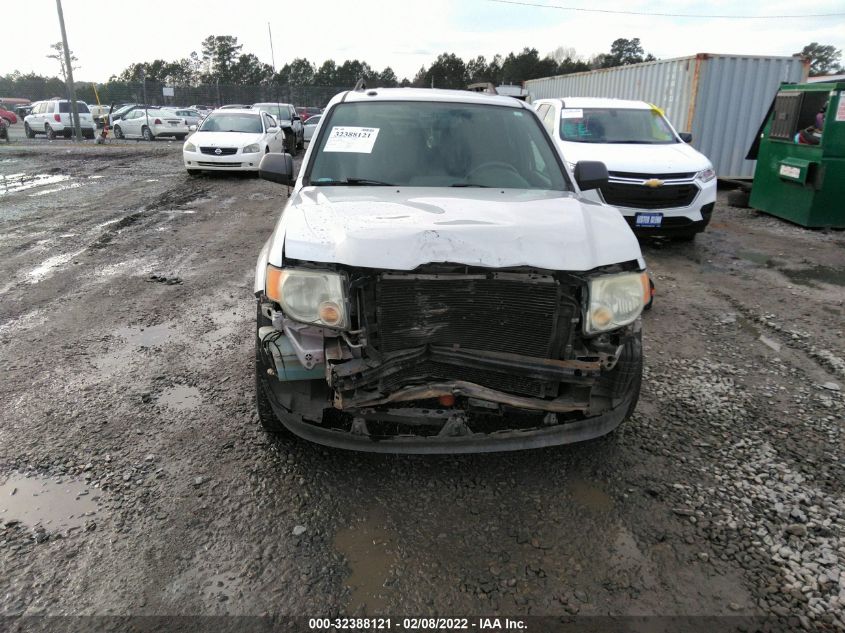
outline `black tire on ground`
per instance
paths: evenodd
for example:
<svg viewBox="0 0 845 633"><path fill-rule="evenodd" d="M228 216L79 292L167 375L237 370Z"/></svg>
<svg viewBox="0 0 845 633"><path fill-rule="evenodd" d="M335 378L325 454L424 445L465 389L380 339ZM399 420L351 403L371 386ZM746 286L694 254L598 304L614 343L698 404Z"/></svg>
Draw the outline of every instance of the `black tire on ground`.
<svg viewBox="0 0 845 633"><path fill-rule="evenodd" d="M120 139L124 139L125 137L120 126L119 125L115 125L113 129L115 137L115 138Z"/></svg>
<svg viewBox="0 0 845 633"><path fill-rule="evenodd" d="M297 147L295 134L286 133L285 136L285 149L287 153L291 154L291 156L296 156L298 152Z"/></svg>
<svg viewBox="0 0 845 633"><path fill-rule="evenodd" d="M305 141L304 140L304 131L303 134L301 138L296 145L297 149L303 149Z"/></svg>
<svg viewBox="0 0 845 633"><path fill-rule="evenodd" d="M35 138L35 133L29 125L30 124L26 123L24 125L25 136L30 139Z"/></svg>
<svg viewBox="0 0 845 633"><path fill-rule="evenodd" d="M155 141L155 136L152 132L149 127L145 126L142 129L142 136L144 140L149 141Z"/></svg>
<svg viewBox="0 0 845 633"><path fill-rule="evenodd" d="M743 189L737 189L727 193L727 200L728 204L737 208L748 208L750 201L750 191Z"/></svg>
<svg viewBox="0 0 845 633"><path fill-rule="evenodd" d="M270 325L270 320L261 314L259 306L257 312L255 350L255 360L256 376L255 380L256 400L256 407L260 423L265 431L280 438L291 438L295 436L282 423L274 413L271 404L262 384L266 370L261 358L261 344L257 335L258 329L266 325Z"/></svg>
<svg viewBox="0 0 845 633"><path fill-rule="evenodd" d="M184 134L177 134L176 136L175 134L175 139L179 141L183 141L186 137L186 135Z"/></svg>
<svg viewBox="0 0 845 633"><path fill-rule="evenodd" d="M4 121L5 121L7 126L11 126L12 125L12 121L6 117L2 117Z"/></svg>
<svg viewBox="0 0 845 633"><path fill-rule="evenodd" d="M56 134L52 127L48 124L45 124L45 132L48 139L52 140L56 138Z"/></svg>

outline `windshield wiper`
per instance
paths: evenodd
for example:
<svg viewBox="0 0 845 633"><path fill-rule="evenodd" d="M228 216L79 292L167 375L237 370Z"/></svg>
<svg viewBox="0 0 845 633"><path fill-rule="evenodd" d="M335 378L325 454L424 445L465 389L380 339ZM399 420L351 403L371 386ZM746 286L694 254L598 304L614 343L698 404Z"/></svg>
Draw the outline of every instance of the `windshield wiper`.
<svg viewBox="0 0 845 633"><path fill-rule="evenodd" d="M394 184L377 180L362 178L347 178L343 180L312 180L310 184L313 186L395 186Z"/></svg>
<svg viewBox="0 0 845 633"><path fill-rule="evenodd" d="M463 187L484 188L491 188L490 186L481 184L473 183L455 183L450 185L450 187Z"/></svg>

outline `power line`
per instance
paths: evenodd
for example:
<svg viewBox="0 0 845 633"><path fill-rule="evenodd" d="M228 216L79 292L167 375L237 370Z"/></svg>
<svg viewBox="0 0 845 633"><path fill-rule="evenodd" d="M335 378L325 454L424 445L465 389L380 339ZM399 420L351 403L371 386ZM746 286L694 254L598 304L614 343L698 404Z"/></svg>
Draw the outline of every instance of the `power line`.
<svg viewBox="0 0 845 633"><path fill-rule="evenodd" d="M696 18L709 19L793 19L827 17L843 17L845 13L825 13L794 15L740 15L712 14L708 15L702 14L669 13L588 8L543 4L517 0L489 0L487 1L506 4L580 12L658 17Z"/></svg>

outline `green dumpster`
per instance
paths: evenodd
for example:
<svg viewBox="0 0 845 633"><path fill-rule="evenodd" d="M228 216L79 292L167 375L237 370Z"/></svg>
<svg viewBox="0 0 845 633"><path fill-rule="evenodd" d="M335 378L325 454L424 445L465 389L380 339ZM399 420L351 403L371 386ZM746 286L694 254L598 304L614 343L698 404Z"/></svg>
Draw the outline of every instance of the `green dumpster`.
<svg viewBox="0 0 845 633"><path fill-rule="evenodd" d="M845 228L845 82L830 83L783 84L777 94L763 127L756 153L757 162L749 206L807 227L826 227Z"/></svg>

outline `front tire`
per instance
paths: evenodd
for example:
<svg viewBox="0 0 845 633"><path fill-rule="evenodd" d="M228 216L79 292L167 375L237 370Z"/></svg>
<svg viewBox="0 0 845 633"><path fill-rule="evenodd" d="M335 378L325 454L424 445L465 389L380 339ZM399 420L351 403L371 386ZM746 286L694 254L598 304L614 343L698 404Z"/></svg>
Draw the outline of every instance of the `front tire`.
<svg viewBox="0 0 845 633"><path fill-rule="evenodd" d="M48 124L45 124L45 131L46 135L49 140L53 140L56 138L56 134L52 127Z"/></svg>
<svg viewBox="0 0 845 633"><path fill-rule="evenodd" d="M142 136L145 141L151 141L149 142L155 141L155 135L151 131L149 127L145 126L142 129Z"/></svg>
<svg viewBox="0 0 845 633"><path fill-rule="evenodd" d="M296 146L298 150L300 150L304 148L304 142L305 144L304 135L304 131L303 134Z"/></svg>
<svg viewBox="0 0 845 633"><path fill-rule="evenodd" d="M296 156L298 152L297 153L297 149L296 136L291 133L285 135L285 150L292 156Z"/></svg>
<svg viewBox="0 0 845 633"><path fill-rule="evenodd" d="M113 129L115 137L115 138L120 139L125 139L125 137L121 128L119 125L115 125Z"/></svg>

